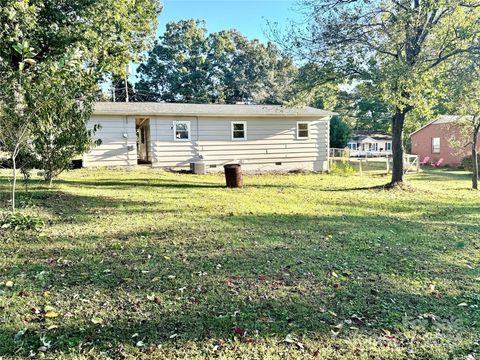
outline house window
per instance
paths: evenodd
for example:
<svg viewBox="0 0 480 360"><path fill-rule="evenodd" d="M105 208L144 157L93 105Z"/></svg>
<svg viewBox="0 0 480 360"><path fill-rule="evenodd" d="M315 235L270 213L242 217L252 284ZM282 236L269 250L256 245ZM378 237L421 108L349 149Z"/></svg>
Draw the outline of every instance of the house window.
<svg viewBox="0 0 480 360"><path fill-rule="evenodd" d="M392 144L391 142L387 142L386 145L386 151L391 151L392 149Z"/></svg>
<svg viewBox="0 0 480 360"><path fill-rule="evenodd" d="M371 150L374 151L378 151L378 143L375 143L371 144Z"/></svg>
<svg viewBox="0 0 480 360"><path fill-rule="evenodd" d="M297 122L297 139L308 139L309 137L309 123L307 122Z"/></svg>
<svg viewBox="0 0 480 360"><path fill-rule="evenodd" d="M357 144L355 143L349 143L348 146L349 149L352 150L357 150Z"/></svg>
<svg viewBox="0 0 480 360"><path fill-rule="evenodd" d="M438 137L434 137L436 138L432 138L432 153L440 153L440 138Z"/></svg>
<svg viewBox="0 0 480 360"><path fill-rule="evenodd" d="M232 122L231 124L232 136L232 140L246 140L247 136L246 131L247 131L247 127L246 122Z"/></svg>
<svg viewBox="0 0 480 360"><path fill-rule="evenodd" d="M177 141L189 141L190 139L190 121L175 121L174 124L174 140Z"/></svg>

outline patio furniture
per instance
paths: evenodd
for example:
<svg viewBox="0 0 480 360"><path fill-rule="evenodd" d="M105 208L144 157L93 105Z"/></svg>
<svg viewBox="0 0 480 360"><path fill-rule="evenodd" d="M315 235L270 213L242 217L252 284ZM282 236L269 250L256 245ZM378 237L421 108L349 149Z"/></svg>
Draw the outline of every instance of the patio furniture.
<svg viewBox="0 0 480 360"><path fill-rule="evenodd" d="M444 161L444 160L445 159L441 158L436 162L432 162L431 165L432 167L437 168L441 167Z"/></svg>
<svg viewBox="0 0 480 360"><path fill-rule="evenodd" d="M429 164L431 159L429 156L425 157L420 163L420 165L424 166Z"/></svg>

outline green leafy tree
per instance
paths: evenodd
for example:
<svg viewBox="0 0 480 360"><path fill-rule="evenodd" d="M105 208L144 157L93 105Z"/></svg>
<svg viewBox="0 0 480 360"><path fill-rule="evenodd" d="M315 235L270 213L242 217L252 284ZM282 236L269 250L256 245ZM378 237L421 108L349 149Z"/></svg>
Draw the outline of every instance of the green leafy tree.
<svg viewBox="0 0 480 360"><path fill-rule="evenodd" d="M339 91L338 85L335 81L335 74L330 71L330 69L311 62L309 62L300 67L296 73L290 89L288 105L291 106L300 106L309 105L318 108L332 110L336 107L337 103Z"/></svg>
<svg viewBox="0 0 480 360"><path fill-rule="evenodd" d="M54 64L49 67L43 67L42 74L38 77L35 85L26 96L28 108L40 108L30 126L30 155L35 158L37 166L43 170L44 179L51 185L54 178L59 175L71 165L71 159L88 151L93 145L92 138L95 130L87 130L86 126L92 112L97 88L96 77L94 73L80 66L76 57L67 55L66 59L59 64Z"/></svg>
<svg viewBox="0 0 480 360"><path fill-rule="evenodd" d="M479 172L478 151L480 142L479 138L480 132L480 56L475 56L471 55L466 60L452 63L450 69L448 78L446 82L446 87L448 90L445 97L442 99L450 111L460 116L459 120L454 125L450 142L453 147L459 150L462 150L469 146L472 154L472 189L478 189Z"/></svg>
<svg viewBox="0 0 480 360"><path fill-rule="evenodd" d="M147 59L138 69L140 80L135 87L141 100L156 101L206 103L234 103L238 102L281 103L285 100L296 69L291 59L282 55L277 47L272 43L265 45L256 40L249 40L235 30L228 30L208 34L203 21L191 19L168 23L164 34L149 53Z"/></svg>
<svg viewBox="0 0 480 360"><path fill-rule="evenodd" d="M208 46L206 36L207 30L204 26L204 22L192 20L184 20L168 23L165 32L149 53L146 61L139 66L138 71L140 79L136 87L140 99L151 101L186 102L200 103L210 101L208 85L209 70L206 61L206 54Z"/></svg>
<svg viewBox="0 0 480 360"><path fill-rule="evenodd" d="M443 89L437 85L446 74L445 63L480 50L478 39L480 31L480 8L477 0L453 0L449 1L417 0L303 0L304 10L312 15L310 26L290 29L286 39L276 39L291 47L292 52L317 63L321 68L333 69L337 78L346 81L356 80L370 83L377 95L393 112L391 123L393 135L393 166L390 186L395 186L403 183L404 177L403 161L404 155L403 135L406 116L414 111L425 114L429 112L434 105L433 101Z"/></svg>
<svg viewBox="0 0 480 360"><path fill-rule="evenodd" d="M121 102L125 102L129 101L130 102L138 100L136 94L133 84L129 81L125 81L124 77L115 76L112 80L112 95L109 101ZM128 93L128 99L127 96L127 91Z"/></svg>
<svg viewBox="0 0 480 360"><path fill-rule="evenodd" d="M45 125L46 116L56 117L53 113L38 115L45 109L60 111L52 103L65 101L63 92L49 91L40 93L40 89L58 89L57 84L65 81L64 76L82 85L81 95L73 96L78 103L78 109L90 109L94 97L85 96L90 89L90 85L84 87L86 76L98 82L108 74L125 75L125 65L139 56L153 40L156 27L156 18L161 8L157 0L141 0L135 1L123 0L71 1L41 0L37 1L19 0L0 0L0 22L3 26L0 30L0 82L7 85L0 87L0 113L2 124L0 128L0 137L5 140L15 131L14 140L2 141L2 146L7 148L14 162L19 150L36 135L32 130L38 125L37 121ZM69 61L75 55L77 70L61 76L48 70L57 66L63 69L65 61ZM79 121L75 129L81 129L85 124L84 117L81 112L71 112L72 121ZM15 207L16 168L14 163L12 199L12 207ZM40 97L33 101L34 93ZM52 134L57 129L49 129ZM58 125L51 121L52 126Z"/></svg>
<svg viewBox="0 0 480 360"><path fill-rule="evenodd" d="M330 148L345 148L347 145L351 137L352 131L348 124L342 120L339 116L334 116L330 121Z"/></svg>
<svg viewBox="0 0 480 360"><path fill-rule="evenodd" d="M378 95L372 88L371 84L365 83L360 83L348 90L342 90L338 95L335 111L342 115L343 119L355 130L389 131L391 126L392 110L376 95Z"/></svg>
<svg viewBox="0 0 480 360"><path fill-rule="evenodd" d="M21 153L25 153L30 134L30 125L34 118L37 112L41 110L40 103L37 108L28 108L26 102L25 94L31 90L32 86L32 70L34 62L32 49L27 41L15 45L14 49L19 57L19 61L18 68L12 71L5 71L0 79L0 151L6 153L11 161L12 170L11 207L14 212L16 208L16 197L17 171L20 164L18 160ZM0 64L4 70L6 68L4 60L0 58Z"/></svg>

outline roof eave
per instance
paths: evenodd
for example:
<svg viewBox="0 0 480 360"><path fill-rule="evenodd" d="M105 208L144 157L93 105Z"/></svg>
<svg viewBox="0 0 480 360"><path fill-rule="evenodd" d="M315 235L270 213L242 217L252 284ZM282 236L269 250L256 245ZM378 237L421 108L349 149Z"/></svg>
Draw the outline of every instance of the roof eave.
<svg viewBox="0 0 480 360"><path fill-rule="evenodd" d="M301 114L303 113L295 114L238 114L236 113L228 114L206 113L208 114L188 113L161 113L139 112L123 112L101 111L94 111L91 115L109 115L132 116L153 116L192 117L238 117L249 118L254 117L277 118L281 117L288 118L297 118L301 117L306 118L317 118L331 117L337 115L336 113L327 112L323 114Z"/></svg>

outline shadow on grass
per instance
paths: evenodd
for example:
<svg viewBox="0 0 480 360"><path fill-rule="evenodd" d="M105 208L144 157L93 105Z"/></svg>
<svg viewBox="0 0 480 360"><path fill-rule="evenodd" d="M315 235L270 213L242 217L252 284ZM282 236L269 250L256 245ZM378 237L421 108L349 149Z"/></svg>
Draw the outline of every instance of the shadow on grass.
<svg viewBox="0 0 480 360"><path fill-rule="evenodd" d="M237 325L251 336L257 332L259 336L284 338L288 334L331 337L331 331L340 331L345 338L356 332L377 337L385 329L395 332L417 327L424 332L438 332L437 323L446 327L445 334L467 334L477 330L480 315L458 306L464 297L475 297L474 270L444 261L442 257L458 250L449 236L433 235L438 229L422 222L396 220L386 216L314 216L273 214L260 216L223 216L215 219L223 223L222 229L207 230L199 223L183 229L165 227L159 231L144 231L136 233L118 231L90 246L67 248L61 238L48 240L48 246L18 247L14 244L5 244L5 255L19 261L3 269L3 274L19 280L17 285L30 294L42 294L46 291L56 297L57 310L61 313L61 319L37 323L18 341L13 340L18 329L3 326L0 330L0 338L4 345L0 355L26 356L29 350L38 348L40 335L44 334L53 341L53 350L65 352L80 347L94 347L115 357L115 349L126 344L134 345L139 339L146 343L178 346L187 341L204 341L213 338L227 340L236 336L233 330ZM104 325L91 323L92 306L95 312L104 312ZM453 297L449 283L462 289L462 298ZM30 309L28 305L19 316L30 318ZM435 293L427 290L431 282L439 285ZM429 317L418 318L423 314L432 314L438 319L434 324ZM410 289L420 279L425 282L423 286ZM75 317L63 320L65 313L73 313ZM58 328L46 331L51 324L57 324ZM359 330L350 330L345 321ZM155 294L155 300L148 299L149 294ZM457 227L459 235L465 229Z"/></svg>

